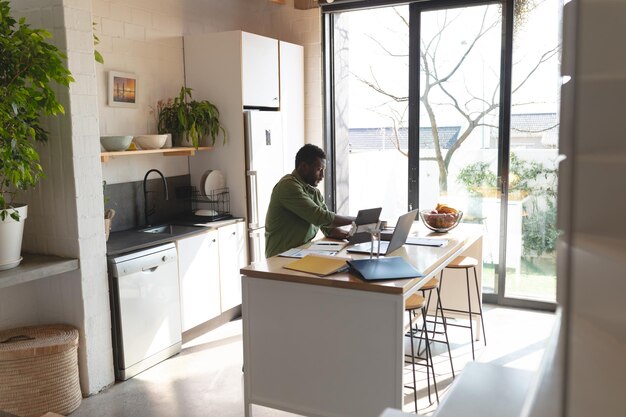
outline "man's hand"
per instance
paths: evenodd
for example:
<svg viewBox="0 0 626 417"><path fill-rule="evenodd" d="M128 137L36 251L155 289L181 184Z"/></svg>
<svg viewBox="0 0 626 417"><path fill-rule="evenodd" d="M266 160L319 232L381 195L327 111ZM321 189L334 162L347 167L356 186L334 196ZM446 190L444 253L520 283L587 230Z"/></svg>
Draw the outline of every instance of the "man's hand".
<svg viewBox="0 0 626 417"><path fill-rule="evenodd" d="M349 231L345 230L341 228L332 228L328 234L328 237L336 239L348 239L349 237Z"/></svg>

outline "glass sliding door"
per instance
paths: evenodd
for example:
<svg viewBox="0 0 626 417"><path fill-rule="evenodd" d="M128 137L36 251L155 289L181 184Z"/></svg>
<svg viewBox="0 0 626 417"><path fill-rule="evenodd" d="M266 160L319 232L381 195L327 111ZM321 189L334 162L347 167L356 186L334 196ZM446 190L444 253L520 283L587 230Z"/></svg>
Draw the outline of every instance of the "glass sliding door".
<svg viewBox="0 0 626 417"><path fill-rule="evenodd" d="M516 0L488 1L436 0L367 8L364 2L345 3L329 10L324 19L326 27L327 147L332 155L331 198L338 213L354 214L361 208L383 206L383 218L393 223L397 217L412 208L429 209L443 202L464 211L464 223L474 223L483 230L483 292L487 301L508 305L548 309L553 308L556 296L556 198L559 90L559 42L560 0Z"/></svg>
<svg viewBox="0 0 626 417"><path fill-rule="evenodd" d="M561 2L557 0L544 0L534 3L525 13L515 16L513 39L513 51L509 168L508 203L507 263L504 283L504 298L540 301L554 303L556 295L556 202L558 141L559 78L559 27L552 23L560 21L559 11Z"/></svg>
<svg viewBox="0 0 626 417"><path fill-rule="evenodd" d="M407 202L408 145L407 141L408 115L408 39L409 33L408 6L383 8L335 13L333 21L334 148L335 190L336 210L341 213L355 215L359 209L379 206L384 208L380 217L394 224L398 216L406 212Z"/></svg>
<svg viewBox="0 0 626 417"><path fill-rule="evenodd" d="M465 212L463 222L481 224L484 234L484 253L483 290L492 293L496 291L496 270L500 240L500 194L497 187L499 150L498 135L501 73L501 8L500 3L428 10L417 4L411 17L419 20L419 128L417 132L419 148L419 209L435 208L438 203L446 203Z"/></svg>

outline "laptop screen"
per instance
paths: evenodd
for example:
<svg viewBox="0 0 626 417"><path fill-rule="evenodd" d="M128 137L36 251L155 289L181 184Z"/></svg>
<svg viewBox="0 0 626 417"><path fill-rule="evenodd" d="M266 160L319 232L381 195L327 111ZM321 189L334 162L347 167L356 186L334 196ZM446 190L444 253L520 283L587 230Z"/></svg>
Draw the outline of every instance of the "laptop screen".
<svg viewBox="0 0 626 417"><path fill-rule="evenodd" d="M393 233L387 249L385 253L386 254L390 253L398 249L404 245L410 232L412 226L417 214L417 210L413 210L399 217L399 218Z"/></svg>
<svg viewBox="0 0 626 417"><path fill-rule="evenodd" d="M396 226L389 242L380 242L381 255L385 255L391 253L404 245L410 232L412 226L417 214L417 210L413 210L399 217ZM370 235L366 233L366 242L359 242L360 244L348 248L346 252L359 253L370 253L371 248ZM374 243L374 250L377 251L378 243Z"/></svg>
<svg viewBox="0 0 626 417"><path fill-rule="evenodd" d="M362 210L359 211L355 220L356 226L360 225L376 223L379 221L379 217L382 210L382 206L377 208L374 208ZM351 245L363 242L369 241L370 237L369 233L356 233L351 236L348 243Z"/></svg>

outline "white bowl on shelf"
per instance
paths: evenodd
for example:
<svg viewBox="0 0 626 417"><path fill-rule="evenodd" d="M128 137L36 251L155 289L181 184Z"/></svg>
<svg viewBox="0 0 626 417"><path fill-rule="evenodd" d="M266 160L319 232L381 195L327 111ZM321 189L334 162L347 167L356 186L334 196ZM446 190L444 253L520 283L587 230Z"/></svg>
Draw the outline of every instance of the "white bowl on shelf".
<svg viewBox="0 0 626 417"><path fill-rule="evenodd" d="M151 135L140 135L134 137L134 141L136 145L145 150L154 149L159 149L163 147L167 139L168 134L153 134Z"/></svg>
<svg viewBox="0 0 626 417"><path fill-rule="evenodd" d="M133 138L132 136L100 136L100 142L102 146L105 150L110 152L113 151L125 151L130 145Z"/></svg>

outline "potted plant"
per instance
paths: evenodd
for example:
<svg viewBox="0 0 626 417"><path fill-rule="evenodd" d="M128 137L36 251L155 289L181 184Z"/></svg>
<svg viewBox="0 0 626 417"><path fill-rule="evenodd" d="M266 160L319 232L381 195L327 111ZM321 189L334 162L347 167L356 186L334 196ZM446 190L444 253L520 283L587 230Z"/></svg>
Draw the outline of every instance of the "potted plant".
<svg viewBox="0 0 626 417"><path fill-rule="evenodd" d="M157 104L158 121L157 126L158 134L171 133L179 146L192 146L197 148L200 142L204 137L209 138L211 147L215 144L216 139L221 132L223 138L223 142L226 142L226 132L219 120L219 112L216 106L210 102L206 100L197 101L192 99L191 88L181 87L179 95L173 99L169 99L167 102L160 101Z"/></svg>
<svg viewBox="0 0 626 417"><path fill-rule="evenodd" d="M40 116L64 113L63 107L57 100L53 88L55 83L67 86L74 80L62 62L66 57L54 46L48 42L51 33L41 29L32 29L23 18L17 21L10 15L9 1L0 0L0 74L0 269L6 269L17 266L21 259L20 255L23 229L23 223L27 215L26 205L13 202L17 192L35 187L44 174L40 164L36 144L48 140L48 134L41 123Z"/></svg>

